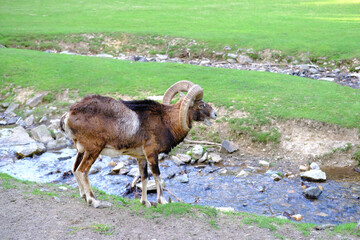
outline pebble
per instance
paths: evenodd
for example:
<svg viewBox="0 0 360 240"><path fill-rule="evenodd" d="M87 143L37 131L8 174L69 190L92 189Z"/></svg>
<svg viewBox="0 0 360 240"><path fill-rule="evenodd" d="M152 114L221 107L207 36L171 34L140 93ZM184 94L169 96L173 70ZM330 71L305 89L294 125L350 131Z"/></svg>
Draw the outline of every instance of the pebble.
<svg viewBox="0 0 360 240"><path fill-rule="evenodd" d="M249 173L247 171L243 170L242 170L235 176L238 177L244 177L248 176Z"/></svg>
<svg viewBox="0 0 360 240"><path fill-rule="evenodd" d="M260 165L267 168L270 166L269 162L262 160L260 160L259 162L259 166Z"/></svg>
<svg viewBox="0 0 360 240"><path fill-rule="evenodd" d="M282 177L278 174L272 174L271 177L274 181L278 181L282 179Z"/></svg>

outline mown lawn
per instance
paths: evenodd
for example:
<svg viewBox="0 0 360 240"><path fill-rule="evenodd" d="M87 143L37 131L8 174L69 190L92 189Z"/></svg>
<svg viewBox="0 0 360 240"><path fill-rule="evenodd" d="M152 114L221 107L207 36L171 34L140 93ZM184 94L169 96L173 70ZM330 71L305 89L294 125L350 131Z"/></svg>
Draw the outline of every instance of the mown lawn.
<svg viewBox="0 0 360 240"><path fill-rule="evenodd" d="M229 106L252 113L257 118L265 118L269 117L286 119L293 118L301 118L312 119L341 125L347 127L360 127L360 91L328 82L265 72L244 71L203 67L184 64L162 63L142 63L92 57L52 54L28 50L6 49L0 49L0 86L7 86L11 83L24 87L33 87L37 90L45 90L60 91L67 88L74 89L79 89L81 95L92 93L107 94L116 92L134 96L142 96L150 94L162 94L174 82L185 79L201 85L204 89L204 99L218 105Z"/></svg>
<svg viewBox="0 0 360 240"><path fill-rule="evenodd" d="M360 0L307 0L303 1L285 0L270 1L266 0L243 0L239 1L229 0L218 1L208 0L182 0L164 1L158 0L118 1L114 0L110 1L90 0L85 1L64 0L60 1L52 0L2 0L0 6L0 43L9 36L27 36L41 34L47 35L77 33L112 32L124 32L136 34L149 34L166 35L198 39L206 42L213 46L221 47L228 45L238 48L245 47L257 49L263 49L268 48L281 50L288 54L307 52L316 56L326 56L337 59L344 58L360 57L359 43L360 39Z"/></svg>

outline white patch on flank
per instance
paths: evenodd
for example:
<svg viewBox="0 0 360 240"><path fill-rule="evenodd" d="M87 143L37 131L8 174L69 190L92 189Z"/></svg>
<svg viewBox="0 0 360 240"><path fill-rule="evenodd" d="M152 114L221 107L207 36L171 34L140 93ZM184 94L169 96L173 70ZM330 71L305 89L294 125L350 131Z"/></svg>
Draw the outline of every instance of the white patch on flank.
<svg viewBox="0 0 360 240"><path fill-rule="evenodd" d="M129 109L127 110L129 111L124 112L124 117L119 119L118 125L126 137L131 137L135 135L139 129L140 125L140 123L137 113Z"/></svg>

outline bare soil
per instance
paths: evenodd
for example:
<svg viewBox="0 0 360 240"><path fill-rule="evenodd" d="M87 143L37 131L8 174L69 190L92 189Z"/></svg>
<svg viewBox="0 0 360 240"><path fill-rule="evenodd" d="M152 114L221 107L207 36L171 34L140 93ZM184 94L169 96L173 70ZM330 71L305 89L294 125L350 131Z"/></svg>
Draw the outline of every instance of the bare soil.
<svg viewBox="0 0 360 240"><path fill-rule="evenodd" d="M215 217L209 219L208 215L195 210L192 214L166 216L156 214L149 216L145 216L143 206L136 210L120 203L113 202L113 207L105 209L95 209L87 205L77 194L77 189L61 190L57 185L42 185L31 183L26 184L10 179L0 179L0 233L1 239L262 239L345 239L357 239L352 235L340 235L328 230L322 231L310 230L310 235L304 236L293 224L273 225L276 229L271 230L255 224L245 224L243 220L246 216L220 213Z"/></svg>

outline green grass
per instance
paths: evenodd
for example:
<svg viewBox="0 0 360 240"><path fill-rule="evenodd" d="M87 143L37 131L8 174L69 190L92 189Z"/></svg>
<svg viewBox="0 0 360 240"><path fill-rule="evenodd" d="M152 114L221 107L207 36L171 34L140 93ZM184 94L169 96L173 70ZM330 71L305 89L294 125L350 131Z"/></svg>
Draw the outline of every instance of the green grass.
<svg viewBox="0 0 360 240"><path fill-rule="evenodd" d="M0 42L8 36L23 35L25 44L27 38L39 34L51 35L58 34L110 32L124 32L143 35L148 34L164 35L191 38L208 42L213 46L218 45L222 47L226 44L235 47L252 47L256 49L279 49L288 53L299 52L309 52L315 55L322 55L337 58L360 57L359 41L360 37L359 25L360 21L359 15L360 7L360 0L310 0L302 1L284 0L270 1L266 0L240 1L226 0L222 1L202 0L198 1L186 0L163 1L157 0L147 1L143 0L135 1L111 1L89 0L85 2L70 0L57 1L53 0L26 1L22 0L6 0L1 3L0 14L0 27L2 36Z"/></svg>
<svg viewBox="0 0 360 240"><path fill-rule="evenodd" d="M291 224L305 236L309 236L311 230L314 228L315 224L309 223L301 223L293 222L287 219L282 219L274 217L268 217L257 215L246 213L240 213L245 216L242 220L242 223L250 225L255 223L258 227L263 228L269 229L270 231L275 232L278 230L279 226L286 224ZM342 232L345 233L346 231Z"/></svg>
<svg viewBox="0 0 360 240"><path fill-rule="evenodd" d="M114 93L126 94L133 96L141 96L145 92L151 94L163 94L168 87L177 81L187 79L201 85L204 89L204 99L213 103L249 112L256 119L260 119L260 123L264 120L273 118L286 119L310 119L337 124L346 127L360 127L360 91L332 83L291 76L270 73L211 68L207 68L184 64L162 63L142 63L90 57L52 54L26 50L6 49L0 49L0 61L2 65L0 69L0 86L7 86L12 83L24 87L32 87L37 90L61 91L67 89L79 89L80 96L91 93L105 94Z"/></svg>
<svg viewBox="0 0 360 240"><path fill-rule="evenodd" d="M116 227L106 224L101 224L95 223L89 226L81 227L71 227L72 231L68 234L75 234L76 232L84 230L89 229L95 232L98 232L102 234L110 236L111 235L113 235L115 228Z"/></svg>

